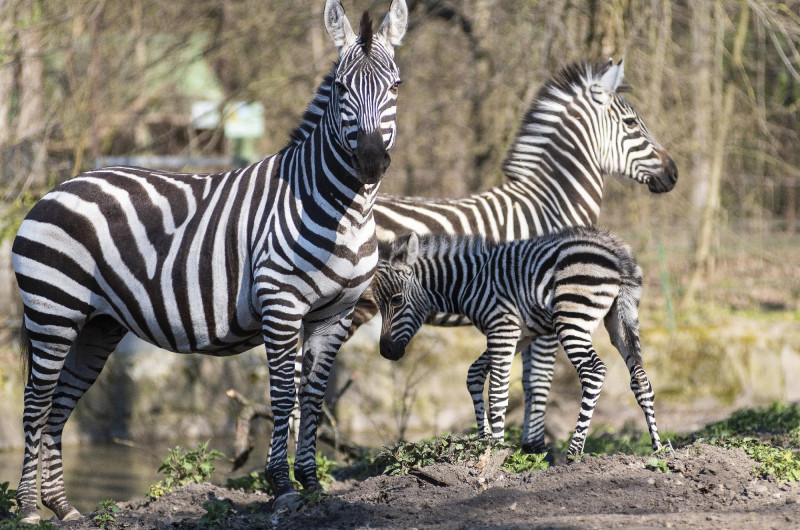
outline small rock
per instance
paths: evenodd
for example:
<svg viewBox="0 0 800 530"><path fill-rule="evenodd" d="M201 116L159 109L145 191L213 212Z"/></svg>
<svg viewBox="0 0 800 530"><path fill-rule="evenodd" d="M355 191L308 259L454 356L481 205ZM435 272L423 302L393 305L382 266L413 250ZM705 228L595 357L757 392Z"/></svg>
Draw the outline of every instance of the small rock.
<svg viewBox="0 0 800 530"><path fill-rule="evenodd" d="M780 493L775 493L771 496L776 499L780 499L782 496L782 494Z"/></svg>
<svg viewBox="0 0 800 530"><path fill-rule="evenodd" d="M517 506L517 502L515 501L509 506L509 510L514 511L516 510Z"/></svg>
<svg viewBox="0 0 800 530"><path fill-rule="evenodd" d="M655 480L653 478L649 478L647 481L647 482L649 485L653 485L655 484Z"/></svg>

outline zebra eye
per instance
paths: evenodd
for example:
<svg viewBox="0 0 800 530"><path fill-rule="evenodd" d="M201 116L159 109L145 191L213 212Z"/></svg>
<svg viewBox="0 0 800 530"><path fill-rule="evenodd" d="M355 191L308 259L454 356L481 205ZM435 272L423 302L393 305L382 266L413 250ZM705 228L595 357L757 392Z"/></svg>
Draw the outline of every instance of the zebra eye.
<svg viewBox="0 0 800 530"><path fill-rule="evenodd" d="M638 125L638 120L634 117L628 117L623 119L623 123L628 127L632 128Z"/></svg>
<svg viewBox="0 0 800 530"><path fill-rule="evenodd" d="M335 85L340 94L345 94L348 92L348 88L341 82L336 80Z"/></svg>
<svg viewBox="0 0 800 530"><path fill-rule="evenodd" d="M402 305L403 303L404 298L402 293L398 293L394 295L393 295L390 300L390 305L393 307L398 307Z"/></svg>
<svg viewBox="0 0 800 530"><path fill-rule="evenodd" d="M389 89L392 94L396 95L398 92L399 85L403 82L399 80L392 84L391 87Z"/></svg>

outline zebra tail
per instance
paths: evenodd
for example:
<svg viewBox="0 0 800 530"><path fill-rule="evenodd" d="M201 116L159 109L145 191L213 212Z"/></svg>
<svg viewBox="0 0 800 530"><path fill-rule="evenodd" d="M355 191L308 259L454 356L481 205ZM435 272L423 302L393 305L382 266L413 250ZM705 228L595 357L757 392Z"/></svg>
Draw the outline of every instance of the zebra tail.
<svg viewBox="0 0 800 530"><path fill-rule="evenodd" d="M30 381L33 356L33 349L31 340L23 317L23 322L20 328L20 354L22 366L22 373L24 380L26 383Z"/></svg>
<svg viewBox="0 0 800 530"><path fill-rule="evenodd" d="M639 336L639 324L638 311L642 288L642 270L633 260L630 267L625 267L619 293L616 301L617 309L625 341L629 347L631 357L635 364L642 366L641 347Z"/></svg>

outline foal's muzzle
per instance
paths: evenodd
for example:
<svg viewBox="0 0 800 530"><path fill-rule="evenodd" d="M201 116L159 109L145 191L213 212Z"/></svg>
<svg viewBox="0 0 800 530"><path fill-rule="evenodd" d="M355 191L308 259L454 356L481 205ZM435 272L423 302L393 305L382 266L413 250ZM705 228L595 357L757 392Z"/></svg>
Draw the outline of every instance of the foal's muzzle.
<svg viewBox="0 0 800 530"><path fill-rule="evenodd" d="M383 357L389 360L396 361L404 356L406 344L392 340L391 338L385 337L380 337L380 352Z"/></svg>

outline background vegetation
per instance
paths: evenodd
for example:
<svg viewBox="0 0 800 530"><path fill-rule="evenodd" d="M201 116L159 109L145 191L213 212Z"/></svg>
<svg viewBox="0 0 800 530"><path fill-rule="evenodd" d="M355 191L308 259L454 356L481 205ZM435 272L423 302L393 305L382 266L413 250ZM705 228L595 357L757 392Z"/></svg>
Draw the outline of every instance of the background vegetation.
<svg viewBox="0 0 800 530"><path fill-rule="evenodd" d="M409 0L410 26L397 58L404 81L399 98L399 136L382 191L393 194L457 197L502 182L501 163L525 110L544 81L570 61L625 57L630 100L679 166L680 180L671 193L655 197L639 186L613 178L608 181L601 222L631 241L645 270L644 343L658 395L688 406L730 407L764 399L800 400L791 376L800 373L796 338L800 335L800 242L797 206L800 180L800 2L755 0ZM0 0L0 216L4 241L0 248L0 317L9 346L20 317L13 277L7 268L10 240L29 205L54 185L115 155L231 156L246 153L269 154L281 149L323 75L330 70L336 54L322 26L323 0L95 0L77 3L52 0ZM374 428L391 440L415 428L434 430L454 424L444 407L456 401L470 417L465 392L446 402L435 392L453 387L431 382L435 370L450 369L442 377L460 388L465 369L480 349L480 338L463 331L428 332L405 363L390 365L375 355L374 343L351 348L340 366L339 387L360 370L349 394L361 396L357 410L341 415L355 429ZM250 143L225 137L223 126L202 130L191 123L191 106L198 101L263 103L266 134ZM377 17L385 13L389 0L345 0L351 22L366 8ZM562 365L553 391L574 390L574 373ZM6 394L17 368L0 371L0 390ZM623 367L621 371L621 394L632 403ZM13 390L11 406L18 407L19 393ZM262 370L251 378L266 385ZM575 421L571 406L564 429ZM218 169L186 165L185 170Z"/></svg>

